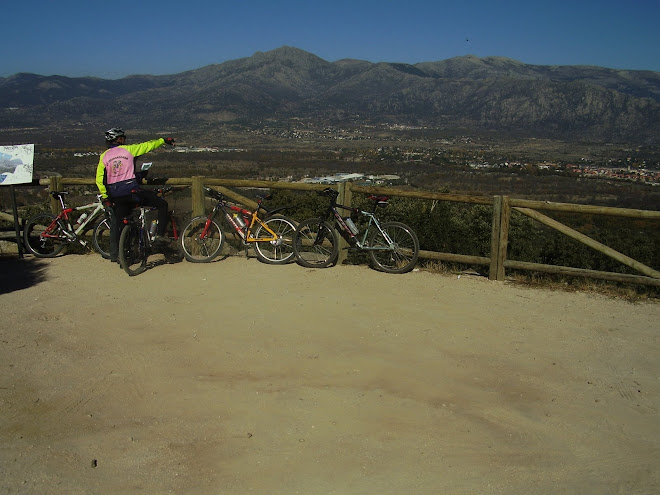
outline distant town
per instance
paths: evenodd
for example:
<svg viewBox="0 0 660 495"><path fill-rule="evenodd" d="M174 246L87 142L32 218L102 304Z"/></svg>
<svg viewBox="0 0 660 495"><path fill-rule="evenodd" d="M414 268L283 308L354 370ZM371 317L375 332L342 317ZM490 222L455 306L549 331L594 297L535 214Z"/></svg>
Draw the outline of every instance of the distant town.
<svg viewBox="0 0 660 495"><path fill-rule="evenodd" d="M622 166L622 163L614 163L610 166L597 165L584 160L584 163L562 163L542 161L536 163L504 160L498 161L482 159L466 153L459 156L452 154L447 155L452 165L464 165L474 170L489 171L499 170L521 171L551 174L566 174L578 177L628 181L648 184L654 186L660 186L660 171L643 167L639 164ZM362 150L357 158L360 161L370 159L387 159L408 163L413 166L416 162L423 163L432 162L436 156L442 155L447 150L421 150L415 149L405 151L396 147L380 147L370 150ZM348 181L352 181L367 185L393 185L402 183L403 179L397 175L377 175L343 172L329 176L309 177L302 178L301 182L310 183L331 184ZM247 152L247 148L219 147L214 146L198 147L178 146L169 152L184 153L236 153ZM100 152L77 152L72 155L76 157L98 156ZM293 136L299 136L299 132L294 132Z"/></svg>
<svg viewBox="0 0 660 495"><path fill-rule="evenodd" d="M401 182L401 178L397 175L368 175L357 173L338 173L330 176L314 177L303 178L300 182L305 183L334 184L344 182L356 182L362 185L377 185L381 186L386 185L394 185Z"/></svg>
<svg viewBox="0 0 660 495"><path fill-rule="evenodd" d="M619 167L601 167L593 165L583 164L562 164L543 162L532 165L526 163L516 162L505 162L493 165L488 163L476 163L472 162L468 165L473 169L521 169L531 167L535 167L539 170L562 172L579 177L594 178L603 178L646 183L655 186L660 186L660 171L628 167L623 168Z"/></svg>

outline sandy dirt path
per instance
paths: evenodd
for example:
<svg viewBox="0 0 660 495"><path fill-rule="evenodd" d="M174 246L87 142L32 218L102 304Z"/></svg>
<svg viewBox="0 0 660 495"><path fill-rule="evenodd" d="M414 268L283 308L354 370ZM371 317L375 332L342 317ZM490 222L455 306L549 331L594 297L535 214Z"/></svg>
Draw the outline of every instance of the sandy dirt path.
<svg viewBox="0 0 660 495"><path fill-rule="evenodd" d="M441 275L418 271L400 276L379 273L366 267L342 266L313 271L296 265L269 266L238 255L209 264L182 263L157 266L133 278L96 255L69 255L52 260L2 260L0 359L0 494L437 494L660 494L660 348L659 341L660 303L634 304L597 295L523 288L478 277Z"/></svg>

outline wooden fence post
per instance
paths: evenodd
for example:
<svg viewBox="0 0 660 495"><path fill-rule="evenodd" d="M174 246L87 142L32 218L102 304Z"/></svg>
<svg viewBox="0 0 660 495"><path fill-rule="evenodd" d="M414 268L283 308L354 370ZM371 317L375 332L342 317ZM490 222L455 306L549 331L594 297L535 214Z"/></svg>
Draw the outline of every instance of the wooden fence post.
<svg viewBox="0 0 660 495"><path fill-rule="evenodd" d="M510 201L508 196L495 196L493 206L493 217L491 239L491 251L490 262L489 279L494 280L501 281L505 280L505 273L504 264L507 254L511 207L510 206Z"/></svg>
<svg viewBox="0 0 660 495"><path fill-rule="evenodd" d="M49 187L49 193L56 191L61 191L61 177L51 177ZM50 194L50 208L52 213L56 214L56 215L60 213L61 207L60 202L55 198Z"/></svg>
<svg viewBox="0 0 660 495"><path fill-rule="evenodd" d="M205 196L203 187L204 185L204 176L192 176L191 195L192 217L201 216L205 215Z"/></svg>
<svg viewBox="0 0 660 495"><path fill-rule="evenodd" d="M340 204L351 207L352 197L352 190L350 182L343 182L339 184L338 189L339 195L337 200ZM340 265L347 259L348 249L348 244L346 240L340 235L339 248L339 252L338 257L337 264Z"/></svg>

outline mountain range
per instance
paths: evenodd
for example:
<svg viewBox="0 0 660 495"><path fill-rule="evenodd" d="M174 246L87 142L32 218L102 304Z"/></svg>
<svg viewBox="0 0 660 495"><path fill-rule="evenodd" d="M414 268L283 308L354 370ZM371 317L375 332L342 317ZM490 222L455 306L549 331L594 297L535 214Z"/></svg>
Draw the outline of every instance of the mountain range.
<svg viewBox="0 0 660 495"><path fill-rule="evenodd" d="M508 58L463 56L440 61L412 64L364 61L347 59L330 62L303 50L286 46L267 52L258 52L251 56L172 75L138 75L112 80L89 77L77 78L20 73L0 80L0 128L80 125L96 129L119 125L126 127L192 129L230 123L257 125L265 121L286 121L293 118L315 121L321 124L400 124L470 132L494 132L498 134L583 141L622 142L660 145L660 72L620 70L591 66L545 66L525 64Z"/></svg>

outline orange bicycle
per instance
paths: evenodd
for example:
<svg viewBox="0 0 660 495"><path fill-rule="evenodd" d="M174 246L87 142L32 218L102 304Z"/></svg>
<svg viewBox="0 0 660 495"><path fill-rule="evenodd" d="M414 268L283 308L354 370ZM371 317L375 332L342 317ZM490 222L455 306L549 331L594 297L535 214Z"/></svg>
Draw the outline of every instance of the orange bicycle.
<svg viewBox="0 0 660 495"><path fill-rule="evenodd" d="M253 245L258 259L264 263L273 264L283 264L293 261L294 255L292 243L296 225L289 219L277 213L287 207L280 207L269 211L261 203L270 197L258 197L257 208L252 212L228 201L222 193L208 187L204 187L207 194L218 201L209 216L199 216L192 219L183 230L181 236L181 248L186 259L191 262L210 262L220 254L225 241L225 233L216 219L220 211L228 224L237 234L245 247ZM261 219L258 214L262 209L266 214L265 218Z"/></svg>

